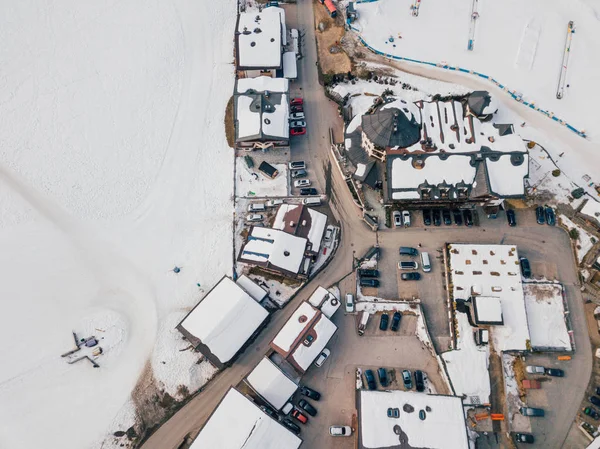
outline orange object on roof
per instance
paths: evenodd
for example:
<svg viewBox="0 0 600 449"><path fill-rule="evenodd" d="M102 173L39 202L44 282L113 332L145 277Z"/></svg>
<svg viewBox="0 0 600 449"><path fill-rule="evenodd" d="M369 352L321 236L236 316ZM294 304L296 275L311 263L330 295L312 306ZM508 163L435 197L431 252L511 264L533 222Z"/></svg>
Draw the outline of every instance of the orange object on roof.
<svg viewBox="0 0 600 449"><path fill-rule="evenodd" d="M487 413L481 413L479 414L475 414L475 420L478 421L489 418L491 416Z"/></svg>
<svg viewBox="0 0 600 449"><path fill-rule="evenodd" d="M491 419L494 421L503 421L504 419L504 415L502 414L491 414Z"/></svg>

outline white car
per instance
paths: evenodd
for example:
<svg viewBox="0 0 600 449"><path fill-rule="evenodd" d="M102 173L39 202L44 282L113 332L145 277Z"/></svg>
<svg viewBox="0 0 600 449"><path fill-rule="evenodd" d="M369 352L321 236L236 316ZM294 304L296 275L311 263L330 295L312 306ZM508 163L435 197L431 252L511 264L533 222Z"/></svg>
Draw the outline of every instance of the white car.
<svg viewBox="0 0 600 449"><path fill-rule="evenodd" d="M326 229L324 237L324 241L330 241L333 235L333 232L334 230L332 226L328 226Z"/></svg>
<svg viewBox="0 0 600 449"><path fill-rule="evenodd" d="M306 169L306 163L303 161L291 161L293 162L289 162L288 165L289 169Z"/></svg>
<svg viewBox="0 0 600 449"><path fill-rule="evenodd" d="M329 431L330 435L333 436L337 436L348 437L352 435L352 430L350 426L330 426Z"/></svg>
<svg viewBox="0 0 600 449"><path fill-rule="evenodd" d="M398 227L402 226L402 220L400 211L395 211L393 212L394 224L397 228Z"/></svg>
<svg viewBox="0 0 600 449"><path fill-rule="evenodd" d="M403 225L406 227L410 227L411 223L411 219L410 212L405 210L406 211L402 211L402 213Z"/></svg>
<svg viewBox="0 0 600 449"><path fill-rule="evenodd" d="M353 313L354 311L354 298L352 294L350 293L348 293L347 295L346 293L345 309L347 313Z"/></svg>
<svg viewBox="0 0 600 449"><path fill-rule="evenodd" d="M246 216L246 221L251 222L258 222L263 220L264 216L261 214L250 214Z"/></svg>
<svg viewBox="0 0 600 449"><path fill-rule="evenodd" d="M528 365L530 366L526 366L526 372L532 374L545 374L545 368L541 366L534 366Z"/></svg>
<svg viewBox="0 0 600 449"><path fill-rule="evenodd" d="M290 120L304 120L305 118L305 116L303 112L295 112L297 113L292 113L290 116Z"/></svg>
<svg viewBox="0 0 600 449"><path fill-rule="evenodd" d="M311 185L311 181L307 179L299 179L294 182L294 186L298 188L307 187L308 187Z"/></svg>
<svg viewBox="0 0 600 449"><path fill-rule="evenodd" d="M330 350L326 348L323 349L323 350L317 358L314 363L315 366L320 367L325 363L330 354Z"/></svg>
<svg viewBox="0 0 600 449"><path fill-rule="evenodd" d="M305 128L306 126L306 122L304 121L294 121L290 122L290 127L293 128Z"/></svg>

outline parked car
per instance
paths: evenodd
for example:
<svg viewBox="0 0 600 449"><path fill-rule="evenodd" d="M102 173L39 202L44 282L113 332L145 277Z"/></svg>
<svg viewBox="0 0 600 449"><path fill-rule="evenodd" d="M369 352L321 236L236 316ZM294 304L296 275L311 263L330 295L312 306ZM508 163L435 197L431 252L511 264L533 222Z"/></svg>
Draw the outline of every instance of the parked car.
<svg viewBox="0 0 600 449"><path fill-rule="evenodd" d="M516 214L514 210L512 209L507 209L506 212L507 219L509 226L514 227L516 226Z"/></svg>
<svg viewBox="0 0 600 449"><path fill-rule="evenodd" d="M417 391L422 392L424 391L424 376L422 371L418 370L417 369L414 373L415 382L416 388Z"/></svg>
<svg viewBox="0 0 600 449"><path fill-rule="evenodd" d="M552 368L546 368L545 373L546 375L554 377L564 377L564 372L562 369Z"/></svg>
<svg viewBox="0 0 600 449"><path fill-rule="evenodd" d="M599 395L600 397L600 387L596 387L595 391L596 395Z"/></svg>
<svg viewBox="0 0 600 449"><path fill-rule="evenodd" d="M417 270L418 268L418 263L415 261L402 261L398 262L398 269L403 270Z"/></svg>
<svg viewBox="0 0 600 449"><path fill-rule="evenodd" d="M419 273L415 272L410 272L408 273L403 273L401 274L401 278L403 281L420 280L421 276Z"/></svg>
<svg viewBox="0 0 600 449"><path fill-rule="evenodd" d="M308 387L304 386L303 385L300 389L300 393L304 396L317 401L321 398L321 394L318 392Z"/></svg>
<svg viewBox="0 0 600 449"><path fill-rule="evenodd" d="M290 420L289 419L285 419L282 421L282 425L283 425L297 435L301 432L301 428L296 424Z"/></svg>
<svg viewBox="0 0 600 449"><path fill-rule="evenodd" d="M293 111L294 113L298 112L303 112L303 106L301 105L292 105L290 108L292 113Z"/></svg>
<svg viewBox="0 0 600 449"><path fill-rule="evenodd" d="M291 177L295 179L299 178L303 178L308 176L308 174L306 170L304 169L300 169L298 170L293 170L291 173Z"/></svg>
<svg viewBox="0 0 600 449"><path fill-rule="evenodd" d="M298 402L298 406L308 413L309 415L313 416L313 417L317 415L317 410L309 403L306 400L302 399Z"/></svg>
<svg viewBox="0 0 600 449"><path fill-rule="evenodd" d="M351 293L347 293L349 294L346 294L345 308L347 313L353 313L354 311L354 298L352 294Z"/></svg>
<svg viewBox="0 0 600 449"><path fill-rule="evenodd" d="M290 128L306 128L306 122L301 120L297 121L294 121L290 122Z"/></svg>
<svg viewBox="0 0 600 449"><path fill-rule="evenodd" d="M278 419L278 415L271 407L264 405L260 406L260 408L261 410L273 418L277 420Z"/></svg>
<svg viewBox="0 0 600 449"><path fill-rule="evenodd" d="M524 433L515 433L514 438L516 442L529 444L533 444L535 440L533 435Z"/></svg>
<svg viewBox="0 0 600 449"><path fill-rule="evenodd" d="M596 420L600 419L600 415L598 413L594 408L590 407L586 407L582 409L582 410L584 414Z"/></svg>
<svg viewBox="0 0 600 449"><path fill-rule="evenodd" d="M536 206L536 219L537 223L541 225L545 224L545 212L543 207L542 206L538 206L537 208Z"/></svg>
<svg viewBox="0 0 600 449"><path fill-rule="evenodd" d="M288 163L288 168L293 170L296 169L306 169L306 165L305 161L293 161Z"/></svg>
<svg viewBox="0 0 600 449"><path fill-rule="evenodd" d="M387 417L396 419L399 418L399 408L388 408L387 411Z"/></svg>
<svg viewBox="0 0 600 449"><path fill-rule="evenodd" d="M546 206L545 209L545 213L546 223L551 226L554 226L556 223L556 219L554 211L551 206Z"/></svg>
<svg viewBox="0 0 600 449"><path fill-rule="evenodd" d="M388 328L389 319L389 315L387 313L383 313L381 316L380 320L379 329L383 331L386 331Z"/></svg>
<svg viewBox="0 0 600 449"><path fill-rule="evenodd" d="M429 226L431 225L431 211L428 209L423 209L422 214L423 212L423 219L424 225Z"/></svg>
<svg viewBox="0 0 600 449"><path fill-rule="evenodd" d="M380 272L378 270L372 269L359 269L358 272L359 276L364 277L378 277L380 276Z"/></svg>
<svg viewBox="0 0 600 449"><path fill-rule="evenodd" d="M403 382L406 389L412 389L413 384L412 386L411 372L408 370L403 370L402 373Z"/></svg>
<svg viewBox="0 0 600 449"><path fill-rule="evenodd" d="M306 134L306 128L304 127L294 127L290 128L290 135L293 136L303 135Z"/></svg>
<svg viewBox="0 0 600 449"><path fill-rule="evenodd" d="M325 363L330 354L330 350L326 348L323 349L323 350L314 362L315 366L320 367Z"/></svg>
<svg viewBox="0 0 600 449"><path fill-rule="evenodd" d="M402 316L400 312L397 311L393 313L392 322L390 329L395 332L398 331L401 319Z"/></svg>
<svg viewBox="0 0 600 449"><path fill-rule="evenodd" d="M402 221L401 212L399 211L393 211L393 215L394 223L395 227L401 227L402 225Z"/></svg>
<svg viewBox="0 0 600 449"><path fill-rule="evenodd" d="M589 397L589 401L593 404L597 406L600 406L600 398L596 397L598 396L591 396Z"/></svg>
<svg viewBox="0 0 600 449"><path fill-rule="evenodd" d="M303 112L295 112L291 114L290 115L290 120L304 120L305 118L305 116Z"/></svg>
<svg viewBox="0 0 600 449"><path fill-rule="evenodd" d="M519 258L522 276L526 278L530 278L532 274L530 264L527 258L523 257Z"/></svg>
<svg viewBox="0 0 600 449"><path fill-rule="evenodd" d="M249 222L259 222L263 220L264 218L265 217L261 214L248 214L246 217L246 221Z"/></svg>
<svg viewBox="0 0 600 449"><path fill-rule="evenodd" d="M370 369L365 371L365 376L367 383L368 389L371 390L375 390L376 388L375 378L372 369L371 371Z"/></svg>
<svg viewBox="0 0 600 449"><path fill-rule="evenodd" d="M307 196L316 195L318 194L317 189L313 188L301 188L300 191L300 195L303 196Z"/></svg>
<svg viewBox="0 0 600 449"><path fill-rule="evenodd" d="M543 409L538 408L526 407L522 407L520 408L520 412L523 416L538 417L544 417L545 413Z"/></svg>
<svg viewBox="0 0 600 449"><path fill-rule="evenodd" d="M460 226L461 225L463 224L463 220L461 211L458 209L453 209L453 211L452 212L455 224Z"/></svg>
<svg viewBox="0 0 600 449"><path fill-rule="evenodd" d="M272 200L268 200L266 204L268 208L269 207L275 207L280 205L284 203L284 200L280 199L270 199Z"/></svg>
<svg viewBox="0 0 600 449"><path fill-rule="evenodd" d="M410 212L406 210L405 210L403 211L402 212L402 219L404 227L410 227L411 223L411 219Z"/></svg>
<svg viewBox="0 0 600 449"><path fill-rule="evenodd" d="M386 387L388 386L388 382L387 373L385 369L386 368L378 368L377 372L380 383L382 387Z"/></svg>
<svg viewBox="0 0 600 449"><path fill-rule="evenodd" d="M360 286L363 287L379 287L380 283L379 284L379 280L371 278L361 278L360 281Z"/></svg>
<svg viewBox="0 0 600 449"><path fill-rule="evenodd" d="M351 436L352 432L352 430L350 426L330 426L329 430L329 434L332 436L338 436L347 437Z"/></svg>
<svg viewBox="0 0 600 449"><path fill-rule="evenodd" d="M424 420L426 419L426 414L425 410L422 410L422 408L419 412L419 419Z"/></svg>
<svg viewBox="0 0 600 449"><path fill-rule="evenodd" d="M324 237L324 241L330 241L332 238L334 231L333 227L332 226L328 226L326 229Z"/></svg>
<svg viewBox="0 0 600 449"><path fill-rule="evenodd" d="M306 424L308 421L308 417L301 412L300 410L296 409L294 409L291 414L291 416L300 422L304 424Z"/></svg>
<svg viewBox="0 0 600 449"><path fill-rule="evenodd" d="M293 106L302 106L303 104L303 99L298 97L294 98L293 97L290 101L290 105Z"/></svg>
<svg viewBox="0 0 600 449"><path fill-rule="evenodd" d="M294 182L294 187L299 188L305 187L309 187L311 185L311 181L308 179L299 179Z"/></svg>
<svg viewBox="0 0 600 449"><path fill-rule="evenodd" d="M303 344L307 346L311 344L314 340L314 336L309 334L310 335L307 335L303 342Z"/></svg>
<svg viewBox="0 0 600 449"><path fill-rule="evenodd" d="M443 209L442 212L442 216L444 224L445 225L452 225L452 222L450 210L446 209Z"/></svg>
<svg viewBox="0 0 600 449"><path fill-rule="evenodd" d="M466 209L464 210L463 211L463 216L465 224L468 227L472 227L473 225L473 218L472 213L470 210Z"/></svg>
<svg viewBox="0 0 600 449"><path fill-rule="evenodd" d="M399 255L401 256L405 255L406 256L418 256L418 250L414 248L410 247L400 247L399 250Z"/></svg>
<svg viewBox="0 0 600 449"><path fill-rule="evenodd" d="M528 365L525 369L527 373L534 374L544 374L545 372L545 368L541 366L537 366Z"/></svg>
<svg viewBox="0 0 600 449"><path fill-rule="evenodd" d="M441 214L439 210L437 209L433 209L432 212L433 222L434 226L440 226L441 224Z"/></svg>

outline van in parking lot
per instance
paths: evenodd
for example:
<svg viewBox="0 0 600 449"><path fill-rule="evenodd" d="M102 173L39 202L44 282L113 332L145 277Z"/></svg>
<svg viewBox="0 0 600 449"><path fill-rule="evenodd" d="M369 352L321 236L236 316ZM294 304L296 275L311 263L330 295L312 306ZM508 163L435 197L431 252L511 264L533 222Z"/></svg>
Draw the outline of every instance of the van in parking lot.
<svg viewBox="0 0 600 449"><path fill-rule="evenodd" d="M416 256L418 255L418 250L414 248L410 247L400 247L399 250L399 255Z"/></svg>
<svg viewBox="0 0 600 449"><path fill-rule="evenodd" d="M400 261L398 264L398 268L402 270L417 270L418 268L418 263L414 261Z"/></svg>
<svg viewBox="0 0 600 449"><path fill-rule="evenodd" d="M265 204L263 203L250 203L248 207L248 212L262 212L266 210Z"/></svg>
<svg viewBox="0 0 600 449"><path fill-rule="evenodd" d="M426 252L422 252L421 255L422 268L424 272L430 272L431 270L431 266L429 254Z"/></svg>
<svg viewBox="0 0 600 449"><path fill-rule="evenodd" d="M303 200L303 204L317 206L321 204L321 198L319 197L313 197L309 198L306 198Z"/></svg>

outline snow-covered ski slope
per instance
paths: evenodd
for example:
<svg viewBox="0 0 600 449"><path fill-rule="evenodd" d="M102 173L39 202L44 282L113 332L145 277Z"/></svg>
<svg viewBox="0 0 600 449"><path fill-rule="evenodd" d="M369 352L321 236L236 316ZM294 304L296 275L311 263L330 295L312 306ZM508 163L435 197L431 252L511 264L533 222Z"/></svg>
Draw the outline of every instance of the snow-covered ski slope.
<svg viewBox="0 0 600 449"><path fill-rule="evenodd" d="M187 385L192 392L209 376L205 365L194 365L199 356L177 351L186 346L173 327L203 293L232 268L233 154L226 144L223 126L224 109L233 89L232 41L236 9L235 1L135 0L66 0L58 2L4 2L0 3L0 185L0 316L0 447L25 449L52 448L72 449L97 448L107 432L114 431L120 417L132 416L128 397L141 374L153 372L154 379L175 397L178 385ZM99 370L84 361L69 365L59 356L73 347L72 330L82 337L96 335L105 353L98 360ZM176 265L182 268L178 275L171 271Z"/></svg>
<svg viewBox="0 0 600 449"><path fill-rule="evenodd" d="M501 2L477 0L477 25L473 36L469 36L470 24L474 20L472 14L473 0L428 0L421 6L417 19L410 14L413 0L379 0L372 3L356 4L359 18L353 25L370 46L383 53L428 62L445 64L479 72L493 78L513 91L523 94L523 99L542 109L553 113L587 135L593 142L600 142L600 130L597 125L599 116L600 92L596 82L600 77L600 63L596 56L600 51L600 3L590 0L508 0ZM563 96L558 100L557 91L565 47L565 34L570 20L575 24L571 42ZM475 41L472 52L468 50L469 38Z"/></svg>

